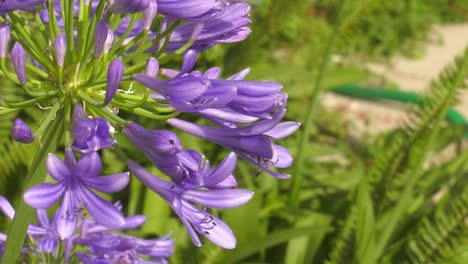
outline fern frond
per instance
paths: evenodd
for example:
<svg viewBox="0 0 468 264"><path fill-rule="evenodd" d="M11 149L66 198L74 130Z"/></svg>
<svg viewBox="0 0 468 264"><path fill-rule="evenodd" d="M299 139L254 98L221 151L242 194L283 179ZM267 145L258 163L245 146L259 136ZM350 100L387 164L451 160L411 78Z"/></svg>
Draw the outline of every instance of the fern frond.
<svg viewBox="0 0 468 264"><path fill-rule="evenodd" d="M466 190L461 196L451 198L449 205L439 209L433 216L422 219L416 236L408 242L406 249L406 260L410 263L444 263L445 259L449 258L456 253L458 246L468 242L468 226L466 222L468 215L468 193Z"/></svg>
<svg viewBox="0 0 468 264"><path fill-rule="evenodd" d="M352 255L354 250L355 236L356 208L354 207L350 209L350 210L344 222L342 227L333 244L333 249L329 255L329 257L325 264L344 264L349 263L350 259L353 259Z"/></svg>
<svg viewBox="0 0 468 264"><path fill-rule="evenodd" d="M5 140L2 142L0 142L0 186L6 186L9 178L14 177L21 178L22 175L20 175L28 165L34 151L31 151L32 145L26 145L10 141L11 140Z"/></svg>
<svg viewBox="0 0 468 264"><path fill-rule="evenodd" d="M390 196L398 197L400 188L406 184L406 179L401 179L395 180L397 175L404 175L403 171L410 169L420 170L422 163L430 150L428 147L433 136L433 130L434 126L438 126L437 122L443 119L448 109L455 103L458 88L462 85L463 79L467 72L466 70L468 62L468 47L462 57L458 58L442 72L438 80L433 82L430 90L427 94L422 104L413 108L410 112L410 119L406 126L405 133L400 134L396 141L390 149L382 149L377 157L374 165L369 171L368 176L372 183L382 190L378 192L376 204L381 204L384 206L395 199L388 197L388 192L394 192ZM382 204L382 200L387 201Z"/></svg>

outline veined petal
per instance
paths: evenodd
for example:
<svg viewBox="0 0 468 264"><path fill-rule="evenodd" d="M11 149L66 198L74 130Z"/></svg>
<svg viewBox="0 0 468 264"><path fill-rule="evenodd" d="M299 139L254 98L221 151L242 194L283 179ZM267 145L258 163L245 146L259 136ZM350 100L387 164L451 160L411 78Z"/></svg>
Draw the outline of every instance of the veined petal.
<svg viewBox="0 0 468 264"><path fill-rule="evenodd" d="M46 163L48 171L51 177L57 181L62 181L66 178L69 178L71 175L71 171L63 161L55 155L51 153L48 156Z"/></svg>
<svg viewBox="0 0 468 264"><path fill-rule="evenodd" d="M164 192L164 189L171 189L173 186L173 184L169 182L163 180L153 175L137 164L130 160L129 162L128 160L128 166L130 170L141 182L154 191L158 193L163 192Z"/></svg>
<svg viewBox="0 0 468 264"><path fill-rule="evenodd" d="M235 153L231 152L218 166L218 167L211 172L204 180L204 184L207 186L212 186L216 185L224 180L231 175L235 168L237 160L237 157Z"/></svg>
<svg viewBox="0 0 468 264"><path fill-rule="evenodd" d="M187 202L183 201L182 212L184 216L192 225L195 230L201 234L202 234L212 242L217 245L223 248L230 249L235 248L236 244L236 239L231 229L224 222L208 213L203 211Z"/></svg>
<svg viewBox="0 0 468 264"><path fill-rule="evenodd" d="M172 79L168 80L159 80L155 78L148 76L144 74L137 74L132 77L145 86L162 94L169 97L174 97L181 100L192 100L202 95L208 88L208 84L199 78L191 76L185 76Z"/></svg>
<svg viewBox="0 0 468 264"><path fill-rule="evenodd" d="M247 68L233 75L226 79L229 80L241 80L245 79L245 78L250 72L250 68Z"/></svg>
<svg viewBox="0 0 468 264"><path fill-rule="evenodd" d="M85 186L80 186L79 191L80 198L82 203L86 208L95 221L99 224L110 228L114 228L118 229L125 224L125 219L122 213L111 203L105 200L94 193Z"/></svg>
<svg viewBox="0 0 468 264"><path fill-rule="evenodd" d="M289 122L283 122L278 124L270 130L264 133L266 135L276 140L287 137L288 136L294 133L301 125L300 123L291 121L287 121Z"/></svg>
<svg viewBox="0 0 468 264"><path fill-rule="evenodd" d="M218 128L200 125L188 122L180 119L174 118L168 120L168 123L175 127L197 136L205 138L207 135L216 136L230 136L234 137L239 136L249 136L258 135L268 131L275 127L278 123L283 117L285 113L286 109L280 109L274 114L272 119L266 119L252 125L240 128Z"/></svg>
<svg viewBox="0 0 468 264"><path fill-rule="evenodd" d="M45 229L39 226L32 224L30 224L27 231L28 235L46 235L48 231Z"/></svg>
<svg viewBox="0 0 468 264"><path fill-rule="evenodd" d="M193 202L210 208L225 209L235 208L240 206L246 203L253 197L254 193L250 191L241 189L217 189L215 190L189 190L183 193L182 198L187 201Z"/></svg>
<svg viewBox="0 0 468 264"><path fill-rule="evenodd" d="M99 155L95 152L90 152L92 153L83 154L79 160L76 167L75 173L77 177L83 177L90 178L95 177L101 172L102 168L102 164Z"/></svg>
<svg viewBox="0 0 468 264"><path fill-rule="evenodd" d="M286 168L291 166L293 161L292 155L290 154L289 150L279 145L274 145L274 148L275 156L273 159L275 165L273 166L280 168Z"/></svg>
<svg viewBox="0 0 468 264"><path fill-rule="evenodd" d="M80 207L78 200L76 198L74 193L70 191L66 191L64 195L61 206L58 210L55 221L57 227L57 231L59 234L62 240L68 238L73 235L74 231L76 230L77 224L78 219L76 210Z"/></svg>
<svg viewBox="0 0 468 264"><path fill-rule="evenodd" d="M50 207L57 202L58 199L62 196L65 191L65 187L61 184L55 184L45 183L34 186L25 192L23 196L24 199L27 204L34 208L41 209L46 209Z"/></svg>
<svg viewBox="0 0 468 264"><path fill-rule="evenodd" d="M110 175L94 177L90 178L86 177L82 178L85 183L94 189L101 192L108 193L112 193L117 192L121 190L127 186L130 178L128 172L124 173L119 173Z"/></svg>
<svg viewBox="0 0 468 264"><path fill-rule="evenodd" d="M5 197L1 196L0 197L0 211L4 213L10 220L12 220L15 214L15 210L14 209L10 203Z"/></svg>
<svg viewBox="0 0 468 264"><path fill-rule="evenodd" d="M233 175L229 175L227 178L220 182L215 185L211 186L206 186L209 187L211 189L229 189L236 188L238 184L234 176Z"/></svg>
<svg viewBox="0 0 468 264"><path fill-rule="evenodd" d="M37 209L36 212L36 217L39 224L41 226L45 228L49 228L50 227L50 223L48 215L46 210L42 209Z"/></svg>
<svg viewBox="0 0 468 264"><path fill-rule="evenodd" d="M138 228L146 222L146 217L143 215L135 215L133 216L132 216L125 218L125 224L120 227L120 230L129 230Z"/></svg>

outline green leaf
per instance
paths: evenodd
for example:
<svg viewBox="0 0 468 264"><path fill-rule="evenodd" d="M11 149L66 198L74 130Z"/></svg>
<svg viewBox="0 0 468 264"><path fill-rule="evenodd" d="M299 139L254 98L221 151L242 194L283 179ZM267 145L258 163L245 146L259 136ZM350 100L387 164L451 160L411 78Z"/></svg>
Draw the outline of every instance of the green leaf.
<svg viewBox="0 0 468 264"><path fill-rule="evenodd" d="M237 248L236 250L231 253L227 255L224 263L236 263L243 259L259 252L262 250L284 243L296 238L305 236L309 236L313 234L323 234L331 230L329 227L312 226L314 227L303 228L305 227L297 228L293 228L277 231L270 234L266 237L259 239L253 240L249 243Z"/></svg>

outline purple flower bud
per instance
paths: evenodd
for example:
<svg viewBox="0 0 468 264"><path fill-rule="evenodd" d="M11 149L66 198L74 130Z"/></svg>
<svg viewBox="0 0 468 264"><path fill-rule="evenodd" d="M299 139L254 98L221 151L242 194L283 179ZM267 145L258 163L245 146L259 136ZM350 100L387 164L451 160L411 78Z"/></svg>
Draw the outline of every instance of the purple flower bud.
<svg viewBox="0 0 468 264"><path fill-rule="evenodd" d="M129 122L128 127L124 129L125 135L129 138L132 143L144 152L149 154L149 156L158 155L169 156L174 155L182 151L182 147L179 139L176 134L170 131L166 130L152 130L146 129L133 122Z"/></svg>
<svg viewBox="0 0 468 264"><path fill-rule="evenodd" d="M151 0L150 4L149 5L146 9L144 13L144 30L149 30L151 27L151 25L157 13L157 4L156 0Z"/></svg>
<svg viewBox="0 0 468 264"><path fill-rule="evenodd" d="M0 24L0 58L3 59L7 56L6 55L8 45L10 38L10 30L8 25L6 24Z"/></svg>
<svg viewBox="0 0 468 264"><path fill-rule="evenodd" d="M146 69L146 74L149 76L154 77L158 74L159 68L159 63L157 59L153 57L152 57L148 59Z"/></svg>
<svg viewBox="0 0 468 264"><path fill-rule="evenodd" d="M14 67L14 69L20 82L23 86L26 82L26 62L25 51L23 47L22 47L20 43L16 42L13 47L11 53L12 63Z"/></svg>
<svg viewBox="0 0 468 264"><path fill-rule="evenodd" d="M63 67L64 63L65 56L66 50L66 46L67 46L66 42L66 38L64 34L60 34L56 39L54 43L54 46L57 64L59 67Z"/></svg>
<svg viewBox="0 0 468 264"><path fill-rule="evenodd" d="M121 80L122 80L124 72L124 65L122 61L118 58L115 58L111 63L108 69L106 94L104 102L106 104L110 102L116 94L118 88L119 88Z"/></svg>
<svg viewBox="0 0 468 264"><path fill-rule="evenodd" d="M110 29L109 28L107 22L103 21L100 21L96 27L95 34L95 40L94 57L99 57L102 53L103 52L107 54L109 51L113 43L114 39L114 32Z"/></svg>
<svg viewBox="0 0 468 264"><path fill-rule="evenodd" d="M30 128L24 121L20 119L16 119L14 122L12 129L12 135L15 141L16 141L27 144L31 143L34 141L35 137L34 137Z"/></svg>
<svg viewBox="0 0 468 264"><path fill-rule="evenodd" d="M117 13L134 13L142 11L146 9L149 5L151 1L152 0L109 0L109 8L110 12Z"/></svg>

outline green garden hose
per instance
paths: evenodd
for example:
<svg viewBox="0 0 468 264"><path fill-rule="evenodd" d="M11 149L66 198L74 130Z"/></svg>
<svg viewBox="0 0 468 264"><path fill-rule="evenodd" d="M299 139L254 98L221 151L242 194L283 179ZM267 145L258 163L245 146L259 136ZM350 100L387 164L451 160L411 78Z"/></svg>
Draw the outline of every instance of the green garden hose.
<svg viewBox="0 0 468 264"><path fill-rule="evenodd" d="M393 90L382 88L369 87L365 87L357 85L341 85L331 89L332 92L342 95L358 98L370 100L386 100L397 101L406 103L410 103L419 104L423 102L423 98L415 92L404 91L398 90ZM446 120L454 124L459 125L463 125L468 126L468 122L467 121L462 114L453 109L449 109L446 115ZM465 135L465 138L468 138L468 131Z"/></svg>

